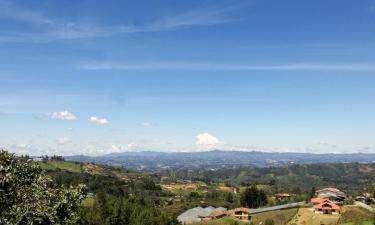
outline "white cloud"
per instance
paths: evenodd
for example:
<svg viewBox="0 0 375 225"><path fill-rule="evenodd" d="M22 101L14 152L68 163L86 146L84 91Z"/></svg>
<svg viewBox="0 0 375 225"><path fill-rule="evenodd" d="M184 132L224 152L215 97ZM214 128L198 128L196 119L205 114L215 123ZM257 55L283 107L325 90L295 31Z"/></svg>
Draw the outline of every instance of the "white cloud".
<svg viewBox="0 0 375 225"><path fill-rule="evenodd" d="M143 121L142 126L146 127L150 127L153 125L149 122L144 122Z"/></svg>
<svg viewBox="0 0 375 225"><path fill-rule="evenodd" d="M67 137L61 137L57 139L56 142L58 145L64 145L73 141L69 138Z"/></svg>
<svg viewBox="0 0 375 225"><path fill-rule="evenodd" d="M211 134L207 133L202 133L196 136L196 144L199 150L209 150L214 149L219 147L223 144L218 138Z"/></svg>
<svg viewBox="0 0 375 225"><path fill-rule="evenodd" d="M29 144L20 143L18 144L13 144L5 146L4 147L5 149L9 151L20 155L23 154L35 154L36 150L33 145Z"/></svg>
<svg viewBox="0 0 375 225"><path fill-rule="evenodd" d="M137 149L139 146L138 145L134 143L129 143L131 144L123 145L111 145L111 148L106 152L111 153L115 153L131 151Z"/></svg>
<svg viewBox="0 0 375 225"><path fill-rule="evenodd" d="M64 120L77 120L77 117L75 115L68 111L64 111L60 112L50 112L46 114L50 117L49 118L53 119Z"/></svg>
<svg viewBox="0 0 375 225"><path fill-rule="evenodd" d="M93 116L89 118L89 122L95 124L100 125L104 125L109 123L110 122L106 119L104 118L100 118L102 119Z"/></svg>
<svg viewBox="0 0 375 225"><path fill-rule="evenodd" d="M117 144L113 144L109 146L89 146L83 149L80 153L83 154L93 156L103 155L113 153L117 153L133 151L139 149L139 145L138 145L134 143L130 143L125 145Z"/></svg>

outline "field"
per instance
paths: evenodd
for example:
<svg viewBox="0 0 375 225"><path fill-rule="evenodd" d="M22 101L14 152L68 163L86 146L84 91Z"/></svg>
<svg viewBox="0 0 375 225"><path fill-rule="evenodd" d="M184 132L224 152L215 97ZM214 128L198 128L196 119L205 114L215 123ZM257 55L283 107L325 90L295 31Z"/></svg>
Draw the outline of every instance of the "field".
<svg viewBox="0 0 375 225"><path fill-rule="evenodd" d="M364 221L373 221L371 220L375 217L374 216L371 212L360 207L352 206L346 206L345 208L344 206L344 211L339 220L338 224L360 224Z"/></svg>
<svg viewBox="0 0 375 225"><path fill-rule="evenodd" d="M340 215L332 215L316 214L309 208L300 208L297 213L294 217L288 224L291 225L322 225L320 224L329 225L336 225L340 217Z"/></svg>
<svg viewBox="0 0 375 225"><path fill-rule="evenodd" d="M261 213L253 215L251 219L251 222L256 225L260 224L264 224L266 219L272 219L275 223L275 225L285 225L283 224L292 225L337 225L335 224L344 225L373 225L372 218L374 217L371 212L368 211L357 206L343 206L344 213L340 215L331 215L317 214L313 212L311 208L298 208L283 210ZM234 220L231 218L224 218L224 219L209 221L205 221L197 223L193 223L192 225L229 225L234 224ZM238 224L250 224L242 222Z"/></svg>
<svg viewBox="0 0 375 225"><path fill-rule="evenodd" d="M233 218L224 218L222 219L210 221L206 221L195 223L189 224L192 225L234 225L236 221L237 223L239 225L247 225L250 223L244 222L239 222L234 220Z"/></svg>
<svg viewBox="0 0 375 225"><path fill-rule="evenodd" d="M272 219L275 223L275 225L283 225L290 221L296 214L298 212L298 208L294 208L292 209L279 210L277 211L267 212L256 214L253 217L252 215L251 221L255 223L253 224L264 224L265 220L268 219Z"/></svg>
<svg viewBox="0 0 375 225"><path fill-rule="evenodd" d="M44 169L48 171L54 171L58 169L62 170L66 170L72 172L76 172L78 173L82 171L82 167L80 166L83 164L77 163L64 161L50 160L49 161L43 162L39 162L39 165Z"/></svg>

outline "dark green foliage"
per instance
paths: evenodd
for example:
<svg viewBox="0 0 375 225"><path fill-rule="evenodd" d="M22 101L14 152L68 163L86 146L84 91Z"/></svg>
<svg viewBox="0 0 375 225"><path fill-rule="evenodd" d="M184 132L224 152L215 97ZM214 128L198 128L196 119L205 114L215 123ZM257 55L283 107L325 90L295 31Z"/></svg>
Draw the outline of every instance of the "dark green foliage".
<svg viewBox="0 0 375 225"><path fill-rule="evenodd" d="M139 201L135 199L119 198L102 193L97 193L95 200L95 204L91 207L83 208L81 212L81 219L80 224L93 225L175 225L179 224L175 217L169 216L167 214L163 213L155 207L146 203L143 201Z"/></svg>
<svg viewBox="0 0 375 225"><path fill-rule="evenodd" d="M234 202L234 197L232 193L227 193L225 199L227 202L232 203Z"/></svg>
<svg viewBox="0 0 375 225"><path fill-rule="evenodd" d="M257 208L266 204L267 204L267 197L264 191L257 188L256 185L252 185L252 186L246 188L241 194L241 199L240 197L241 205L243 206L251 208Z"/></svg>
<svg viewBox="0 0 375 225"><path fill-rule="evenodd" d="M0 151L0 224L7 224L11 225L16 224L22 225L33 224L54 224L65 225L76 224L79 217L77 212L81 201L84 195L85 187L81 185L74 187L66 188L53 186L50 178L44 174L40 167L35 163L32 160L18 157L5 151Z"/></svg>
<svg viewBox="0 0 375 225"><path fill-rule="evenodd" d="M292 192L298 188L304 193L309 194L312 187L320 188L330 186L336 187L350 193L361 191L362 192L373 192L368 184L375 183L375 174L371 171L375 171L375 163L368 164L352 163L348 163L336 164L332 163L330 164L317 164L295 165L281 167L259 168L220 169L215 171L209 170L184 170L164 171L162 175L173 177L180 180L202 181L208 183L229 183L233 185L262 184L269 184L271 193L282 192Z"/></svg>
<svg viewBox="0 0 375 225"><path fill-rule="evenodd" d="M265 221L264 225L274 225L275 224L274 220L267 218Z"/></svg>

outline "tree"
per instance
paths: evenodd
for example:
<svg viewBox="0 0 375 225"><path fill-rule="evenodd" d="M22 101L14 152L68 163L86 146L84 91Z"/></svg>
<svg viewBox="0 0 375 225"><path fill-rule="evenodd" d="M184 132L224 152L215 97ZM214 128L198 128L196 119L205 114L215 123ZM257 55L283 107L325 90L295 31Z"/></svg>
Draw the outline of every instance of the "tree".
<svg viewBox="0 0 375 225"><path fill-rule="evenodd" d="M256 185L252 185L244 190L241 194L241 196L240 201L242 205L251 208L257 208L266 204L267 204L267 197L264 191L257 188Z"/></svg>
<svg viewBox="0 0 375 225"><path fill-rule="evenodd" d="M225 200L230 203L233 203L234 202L234 198L232 193L227 193L225 197Z"/></svg>
<svg viewBox="0 0 375 225"><path fill-rule="evenodd" d="M274 220L267 218L265 221L264 225L274 225L275 224Z"/></svg>
<svg viewBox="0 0 375 225"><path fill-rule="evenodd" d="M2 150L0 154L0 224L10 225L47 224L72 225L76 223L79 219L78 210L80 203L84 196L85 186L81 185L67 188L54 186L50 177L46 176L41 168L34 162L30 159L21 158Z"/></svg>
<svg viewBox="0 0 375 225"><path fill-rule="evenodd" d="M314 186L311 188L310 194L309 192L309 197L312 198L316 195L315 194L316 190Z"/></svg>

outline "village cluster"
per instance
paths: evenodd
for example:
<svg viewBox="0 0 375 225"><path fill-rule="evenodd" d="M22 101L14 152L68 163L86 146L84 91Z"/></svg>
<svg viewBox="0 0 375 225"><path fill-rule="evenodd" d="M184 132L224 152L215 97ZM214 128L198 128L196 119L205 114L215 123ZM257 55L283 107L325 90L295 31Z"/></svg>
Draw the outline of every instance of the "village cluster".
<svg viewBox="0 0 375 225"><path fill-rule="evenodd" d="M344 192L336 188L328 187L316 191L314 197L307 202L298 202L262 208L253 209L241 207L241 208L228 209L221 207L216 208L211 206L205 208L197 207L190 209L178 216L178 220L184 224L187 224L195 222L220 219L226 217L231 217L240 221L251 221L251 217L256 214L266 212L301 207L307 208L312 212L316 214L334 215L338 215L342 213L342 208L348 197ZM361 196L356 197L355 201L361 203L365 208L365 204L369 204L372 200L369 196L369 193L366 193ZM285 200L290 200L293 195L286 193L278 193L273 196L273 198L280 201Z"/></svg>

